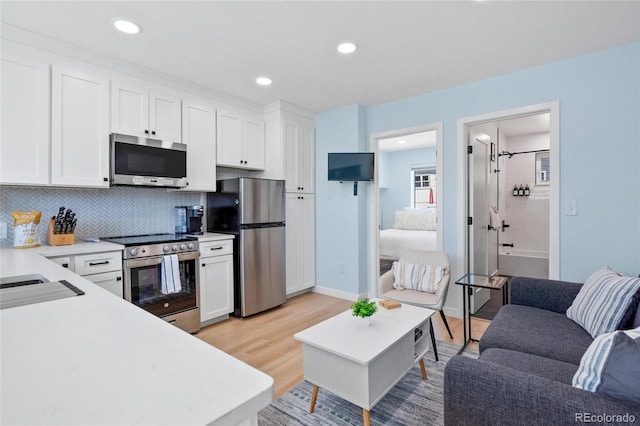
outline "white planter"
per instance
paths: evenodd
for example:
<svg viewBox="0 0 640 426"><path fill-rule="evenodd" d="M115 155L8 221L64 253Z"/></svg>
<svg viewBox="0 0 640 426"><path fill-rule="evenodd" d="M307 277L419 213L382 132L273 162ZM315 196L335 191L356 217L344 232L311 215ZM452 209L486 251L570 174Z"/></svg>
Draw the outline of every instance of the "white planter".
<svg viewBox="0 0 640 426"><path fill-rule="evenodd" d="M369 317L355 317L355 318L357 322L358 326L365 327L371 326L370 325L371 316L367 316Z"/></svg>

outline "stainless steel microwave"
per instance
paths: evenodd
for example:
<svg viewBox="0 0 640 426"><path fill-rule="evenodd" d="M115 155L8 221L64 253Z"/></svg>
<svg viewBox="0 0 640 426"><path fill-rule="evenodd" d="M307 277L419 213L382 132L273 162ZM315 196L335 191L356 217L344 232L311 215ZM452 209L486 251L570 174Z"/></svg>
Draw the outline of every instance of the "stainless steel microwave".
<svg viewBox="0 0 640 426"><path fill-rule="evenodd" d="M125 185L181 188L187 186L186 172L187 168L186 144L121 134L113 133L110 137L110 177L112 185Z"/></svg>

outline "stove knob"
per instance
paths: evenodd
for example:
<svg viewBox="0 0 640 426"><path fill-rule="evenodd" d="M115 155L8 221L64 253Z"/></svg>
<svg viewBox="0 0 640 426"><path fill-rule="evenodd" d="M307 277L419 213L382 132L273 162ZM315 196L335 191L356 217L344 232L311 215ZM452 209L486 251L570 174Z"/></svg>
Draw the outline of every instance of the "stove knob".
<svg viewBox="0 0 640 426"><path fill-rule="evenodd" d="M178 245L173 245L172 248L173 251L177 251L178 249Z"/></svg>
<svg viewBox="0 0 640 426"><path fill-rule="evenodd" d="M186 244L181 244L180 247L181 250L186 250L187 248Z"/></svg>
<svg viewBox="0 0 640 426"><path fill-rule="evenodd" d="M163 252L167 253L170 252L170 248L168 245L163 247Z"/></svg>
<svg viewBox="0 0 640 426"><path fill-rule="evenodd" d="M133 256L136 256L138 254L138 250L137 248L133 248L130 250L130 254Z"/></svg>
<svg viewBox="0 0 640 426"><path fill-rule="evenodd" d="M194 249L195 247L194 243L188 243L187 247L190 249Z"/></svg>

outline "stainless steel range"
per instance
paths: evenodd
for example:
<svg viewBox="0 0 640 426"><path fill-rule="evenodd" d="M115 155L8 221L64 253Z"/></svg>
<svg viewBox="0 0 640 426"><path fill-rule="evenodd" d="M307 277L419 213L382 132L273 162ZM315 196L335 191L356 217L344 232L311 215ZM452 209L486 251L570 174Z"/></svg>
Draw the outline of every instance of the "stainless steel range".
<svg viewBox="0 0 640 426"><path fill-rule="evenodd" d="M124 295L125 299L188 332L194 333L200 330L199 293L198 242L196 237L170 234L143 235L101 238L103 240L125 245L125 250L123 255Z"/></svg>

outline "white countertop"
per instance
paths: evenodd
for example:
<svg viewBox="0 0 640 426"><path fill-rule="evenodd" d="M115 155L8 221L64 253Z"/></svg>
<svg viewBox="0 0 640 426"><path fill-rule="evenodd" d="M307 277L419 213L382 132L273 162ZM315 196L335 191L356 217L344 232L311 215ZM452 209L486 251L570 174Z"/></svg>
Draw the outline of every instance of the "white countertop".
<svg viewBox="0 0 640 426"><path fill-rule="evenodd" d="M0 277L38 273L52 281L64 279L84 291L86 295L0 310L1 339L0 424L155 424L236 424L249 418L273 400L273 379L267 375L110 293L42 256L54 256L77 253L88 253L86 249L108 251L122 246L109 243L80 243L68 246L0 250Z"/></svg>
<svg viewBox="0 0 640 426"><path fill-rule="evenodd" d="M194 235L192 236L198 237L199 242L205 242L214 241L225 240L234 239L235 237L234 235L230 234L214 233L206 232L202 234L204 235Z"/></svg>

